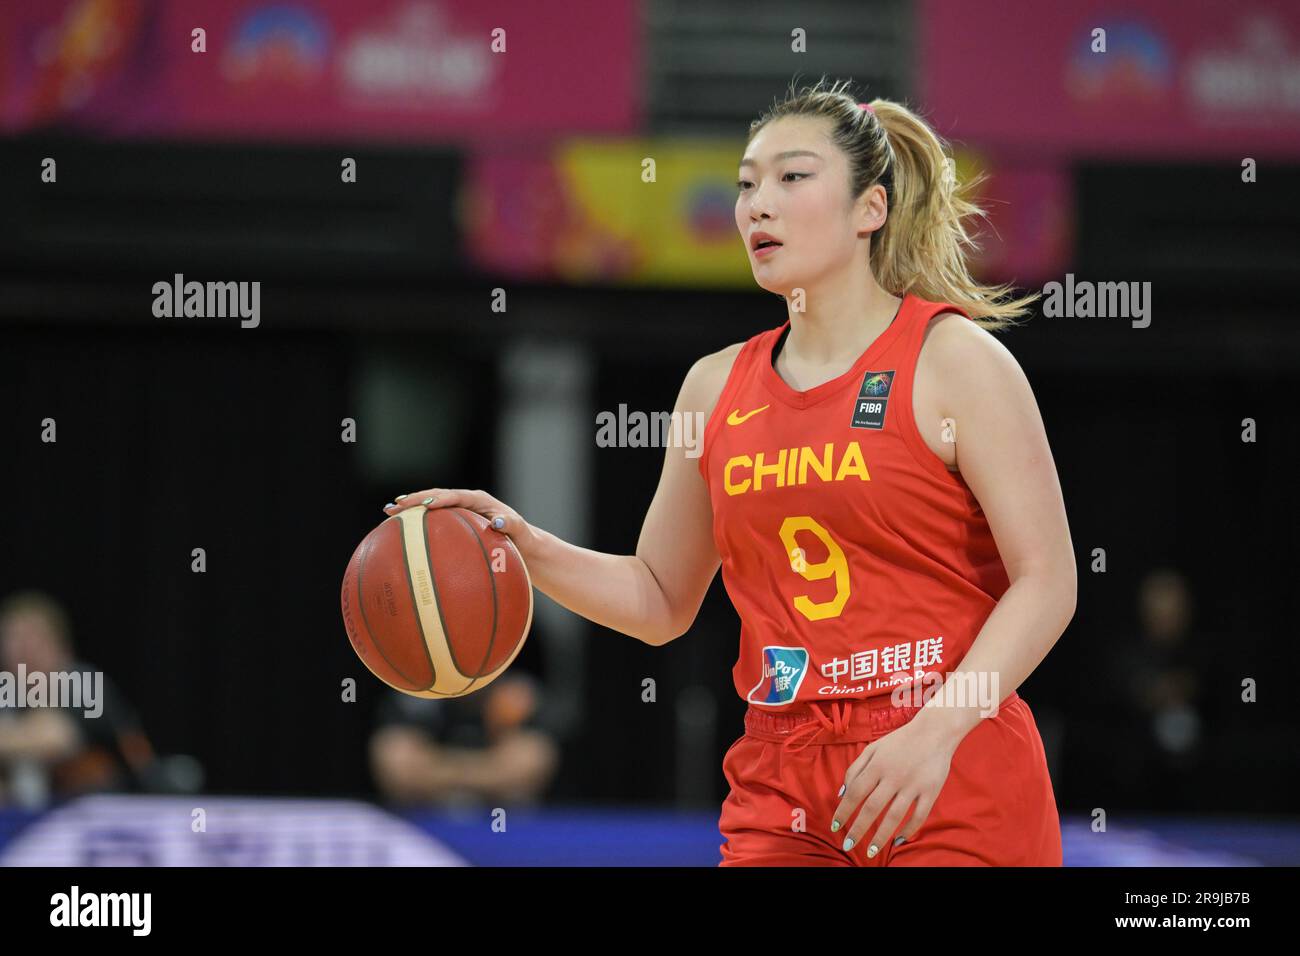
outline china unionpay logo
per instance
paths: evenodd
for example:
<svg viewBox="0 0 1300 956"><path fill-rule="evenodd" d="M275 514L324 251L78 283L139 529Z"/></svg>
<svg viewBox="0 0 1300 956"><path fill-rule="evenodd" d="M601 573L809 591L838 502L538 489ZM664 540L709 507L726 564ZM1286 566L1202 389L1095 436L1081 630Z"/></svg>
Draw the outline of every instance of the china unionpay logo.
<svg viewBox="0 0 1300 956"><path fill-rule="evenodd" d="M793 701L807 672L808 651L801 647L770 647L763 647L762 672L760 680L748 694L747 701L770 705L783 705Z"/></svg>

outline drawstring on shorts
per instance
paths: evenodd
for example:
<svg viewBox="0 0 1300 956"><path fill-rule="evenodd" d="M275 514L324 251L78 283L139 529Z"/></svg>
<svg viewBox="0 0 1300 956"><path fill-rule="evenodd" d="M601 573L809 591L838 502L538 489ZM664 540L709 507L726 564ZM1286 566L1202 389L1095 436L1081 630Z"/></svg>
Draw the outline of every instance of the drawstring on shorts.
<svg viewBox="0 0 1300 956"><path fill-rule="evenodd" d="M849 725L852 701L845 700L841 711L839 701L831 702L832 716L828 718L818 706L810 705L809 710L815 719L801 724L787 736L782 746L793 752L800 750L808 746L812 739L820 729L827 729L837 738L845 735ZM808 737L796 746L791 746L791 741L804 734Z"/></svg>

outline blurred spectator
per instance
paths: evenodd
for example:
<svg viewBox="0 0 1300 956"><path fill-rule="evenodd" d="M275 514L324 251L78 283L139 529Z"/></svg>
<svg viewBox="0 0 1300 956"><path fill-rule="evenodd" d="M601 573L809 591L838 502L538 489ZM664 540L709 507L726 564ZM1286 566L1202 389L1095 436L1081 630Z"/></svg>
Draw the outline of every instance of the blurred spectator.
<svg viewBox="0 0 1300 956"><path fill-rule="evenodd" d="M1205 718L1201 693L1207 676L1205 650L1192 628L1193 606L1187 582L1180 572L1167 568L1151 571L1140 584L1138 600L1141 631L1138 639L1116 655L1117 688L1123 692L1127 730L1113 742L1124 751L1123 764L1134 799L1151 808L1190 810L1202 804L1196 788L1205 760Z"/></svg>
<svg viewBox="0 0 1300 956"><path fill-rule="evenodd" d="M382 795L392 802L452 805L478 805L488 802L537 803L553 779L558 766L558 745L541 720L541 691L532 676L517 672L500 677L484 689L462 697L438 700L419 698L390 690L382 702L370 747L371 772Z"/></svg>
<svg viewBox="0 0 1300 956"><path fill-rule="evenodd" d="M87 715L87 707L68 706L68 701L49 701L60 706L19 706L19 702L0 695L0 800L35 808L83 793L137 788L141 775L154 761L153 751L132 708L105 674L94 710L98 716ZM39 591L13 593L0 606L0 667L13 689L18 683L21 664L26 674L95 673L93 665L74 658L67 615L57 602Z"/></svg>

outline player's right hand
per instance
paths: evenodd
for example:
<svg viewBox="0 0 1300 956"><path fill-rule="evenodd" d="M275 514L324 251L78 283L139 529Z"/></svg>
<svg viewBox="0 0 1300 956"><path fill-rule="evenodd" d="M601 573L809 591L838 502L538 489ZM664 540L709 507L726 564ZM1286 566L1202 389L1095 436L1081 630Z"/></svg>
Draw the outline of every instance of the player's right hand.
<svg viewBox="0 0 1300 956"><path fill-rule="evenodd" d="M386 504L383 508L384 513L393 516L410 507L423 506L427 508L461 507L479 514L488 519L490 526L511 538L522 553L536 540L536 531L516 511L482 490L430 488L397 496L392 503Z"/></svg>

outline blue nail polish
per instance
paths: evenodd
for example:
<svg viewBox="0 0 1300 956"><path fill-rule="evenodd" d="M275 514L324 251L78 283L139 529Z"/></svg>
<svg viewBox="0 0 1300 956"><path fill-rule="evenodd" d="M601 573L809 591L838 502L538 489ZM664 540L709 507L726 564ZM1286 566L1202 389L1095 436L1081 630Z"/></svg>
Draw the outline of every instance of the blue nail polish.
<svg viewBox="0 0 1300 956"><path fill-rule="evenodd" d="M842 785L837 794L837 797L842 797L846 789L846 785Z"/></svg>
<svg viewBox="0 0 1300 956"><path fill-rule="evenodd" d="M492 524L493 528L499 529L504 526L504 519L499 516L494 518Z"/></svg>
<svg viewBox="0 0 1300 956"><path fill-rule="evenodd" d="M844 843L843 846L844 851L850 851L855 844L855 841L851 838L847 838Z"/></svg>

